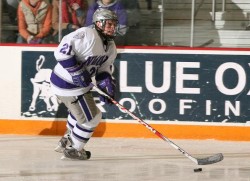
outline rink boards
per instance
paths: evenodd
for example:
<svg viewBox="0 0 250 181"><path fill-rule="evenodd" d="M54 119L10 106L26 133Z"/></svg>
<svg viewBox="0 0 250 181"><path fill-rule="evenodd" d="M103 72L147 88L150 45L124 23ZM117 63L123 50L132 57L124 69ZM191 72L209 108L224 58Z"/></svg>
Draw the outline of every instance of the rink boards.
<svg viewBox="0 0 250 181"><path fill-rule="evenodd" d="M250 74L249 67L249 49L212 49L186 48L136 47L119 48L114 70L114 76L118 81L116 100L156 129L168 137L186 139L210 139L233 140L250 140L250 129L249 125L250 115L249 92L250 88L248 78ZM56 62L53 55L54 46L47 47L7 46L0 46L0 51L2 56L1 77L1 101L0 134L62 135L64 131L67 114L66 108L56 100L50 89L49 76ZM95 136L114 137L155 137L155 135L129 116L114 106L106 106L99 102L97 93L93 92L96 102L103 115L103 120L95 132Z"/></svg>

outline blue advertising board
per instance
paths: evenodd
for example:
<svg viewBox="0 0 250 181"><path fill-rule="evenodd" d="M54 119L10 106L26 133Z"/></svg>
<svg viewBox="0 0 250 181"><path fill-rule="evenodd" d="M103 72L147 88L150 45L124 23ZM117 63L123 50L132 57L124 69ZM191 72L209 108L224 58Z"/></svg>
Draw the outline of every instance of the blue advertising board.
<svg viewBox="0 0 250 181"><path fill-rule="evenodd" d="M245 123L250 120L250 106L248 98L249 92L249 82L248 78L250 74L249 65L249 55L204 54L154 53L119 53L115 62L114 76L117 81L116 100L138 116L145 120L160 121L218 122L239 123ZM22 115L28 117L36 116L41 117L56 117L67 118L67 109L58 102L51 92L48 79L51 71L56 63L52 52L23 51L22 56ZM106 106L99 102L97 93L93 92L99 107L103 113L103 119L111 119L130 120L132 118L114 106Z"/></svg>

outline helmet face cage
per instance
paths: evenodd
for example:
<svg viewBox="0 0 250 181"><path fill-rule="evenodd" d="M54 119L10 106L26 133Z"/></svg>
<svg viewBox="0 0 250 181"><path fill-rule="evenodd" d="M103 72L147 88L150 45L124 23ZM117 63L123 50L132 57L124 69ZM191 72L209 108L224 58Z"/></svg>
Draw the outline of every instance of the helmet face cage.
<svg viewBox="0 0 250 181"><path fill-rule="evenodd" d="M95 26L96 29L106 38L110 39L114 39L114 37L115 37L117 33L117 28L118 28L117 26L114 34L115 35L109 36L111 35L107 35L103 33L103 30L106 24L106 20L113 20L118 22L118 20L117 16L114 12L107 9L97 9L93 16L93 22ZM96 26L96 22L101 22L102 29L100 29L100 28Z"/></svg>

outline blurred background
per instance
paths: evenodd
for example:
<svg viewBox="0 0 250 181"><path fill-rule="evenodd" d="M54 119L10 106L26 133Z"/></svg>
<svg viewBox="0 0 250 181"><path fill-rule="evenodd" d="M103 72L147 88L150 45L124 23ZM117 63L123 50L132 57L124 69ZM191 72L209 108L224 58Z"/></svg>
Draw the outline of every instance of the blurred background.
<svg viewBox="0 0 250 181"><path fill-rule="evenodd" d="M250 27L249 23L250 7L250 0L119 0L109 0L110 5L105 4L107 8L117 3L121 3L125 13L122 14L125 23L121 24L120 29L120 33L116 39L117 46L170 46L193 47L231 47L236 48L245 47L249 47L250 43ZM18 10L20 4L20 0L0 0L0 37L1 43L16 43L20 32L18 27L19 23ZM64 23L62 19L64 11L62 6L66 0L42 0L50 4L52 9L51 13L52 19L50 30L48 35L49 39L46 43L53 44L57 44L65 33L62 24ZM84 5L81 10L84 19L78 27L87 26L86 21L92 17L89 11L96 2L100 8L100 3L104 4L105 0L83 0ZM55 35L55 23L53 19L55 11L53 1L57 1L58 5L62 7L58 9L58 37L50 37ZM21 0L25 2L30 0ZM71 23L69 19L67 23Z"/></svg>

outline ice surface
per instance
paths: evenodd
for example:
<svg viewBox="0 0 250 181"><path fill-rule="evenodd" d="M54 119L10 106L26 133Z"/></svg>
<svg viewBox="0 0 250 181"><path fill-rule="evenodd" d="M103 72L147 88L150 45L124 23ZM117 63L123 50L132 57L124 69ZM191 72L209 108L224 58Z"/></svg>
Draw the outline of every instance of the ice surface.
<svg viewBox="0 0 250 181"><path fill-rule="evenodd" d="M250 180L250 142L237 142L209 140L171 140L173 141L195 157L204 157L219 153L224 153L224 160L216 164L200 166L203 170L202 172L196 172L192 171L198 166L191 161L167 143L158 138L154 139L102 138L91 138L85 149L91 151L92 155L91 160L83 161L60 160L62 154L53 151L60 137L56 136L31 136L9 135L0 135L0 181L85 181L150 181L154 180L159 181L226 181Z"/></svg>

